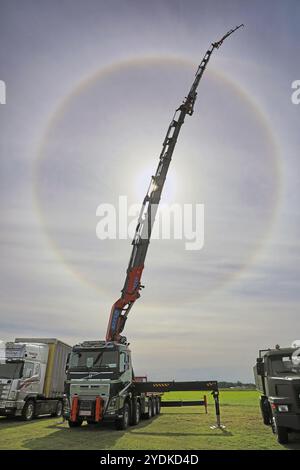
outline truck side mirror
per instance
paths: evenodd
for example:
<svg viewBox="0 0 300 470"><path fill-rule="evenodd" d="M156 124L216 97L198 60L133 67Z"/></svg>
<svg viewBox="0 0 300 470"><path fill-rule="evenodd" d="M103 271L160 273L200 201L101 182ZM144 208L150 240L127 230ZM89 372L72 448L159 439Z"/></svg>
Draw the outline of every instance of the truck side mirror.
<svg viewBox="0 0 300 470"><path fill-rule="evenodd" d="M263 359L261 358L257 358L256 369L257 367L257 374L260 376L264 376L265 371Z"/></svg>

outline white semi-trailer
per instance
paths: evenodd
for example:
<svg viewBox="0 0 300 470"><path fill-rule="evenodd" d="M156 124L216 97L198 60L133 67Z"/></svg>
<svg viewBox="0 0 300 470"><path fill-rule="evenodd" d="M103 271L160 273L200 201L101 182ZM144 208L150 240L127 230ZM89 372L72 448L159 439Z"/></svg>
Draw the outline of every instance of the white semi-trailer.
<svg viewBox="0 0 300 470"><path fill-rule="evenodd" d="M50 338L16 338L14 342L0 343L0 416L13 416L20 417L28 421L40 415L49 414L55 416L61 416L63 409L63 401L65 374L65 367L71 347L64 343L56 339Z"/></svg>

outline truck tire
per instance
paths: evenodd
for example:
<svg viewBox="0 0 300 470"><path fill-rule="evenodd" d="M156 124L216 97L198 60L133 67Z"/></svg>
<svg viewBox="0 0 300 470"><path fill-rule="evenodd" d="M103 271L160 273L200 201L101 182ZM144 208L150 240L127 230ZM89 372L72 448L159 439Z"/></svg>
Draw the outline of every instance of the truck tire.
<svg viewBox="0 0 300 470"><path fill-rule="evenodd" d="M59 400L57 404L55 412L54 413L53 412L51 416L56 417L61 417L63 413L63 404L61 400Z"/></svg>
<svg viewBox="0 0 300 470"><path fill-rule="evenodd" d="M287 444L289 441L289 434L287 428L285 428L282 426L278 426L277 429L277 440L279 443L280 444Z"/></svg>
<svg viewBox="0 0 300 470"><path fill-rule="evenodd" d="M277 440L279 444L287 444L289 440L288 432L287 428L281 426L277 426L276 428Z"/></svg>
<svg viewBox="0 0 300 470"><path fill-rule="evenodd" d="M35 414L35 404L33 400L28 400L25 404L22 411L22 419L25 421L30 421L34 418Z"/></svg>
<svg viewBox="0 0 300 470"><path fill-rule="evenodd" d="M126 430L128 427L130 419L130 407L128 403L126 401L123 408L123 414L122 418L118 418L115 423L117 431L118 430Z"/></svg>
<svg viewBox="0 0 300 470"><path fill-rule="evenodd" d="M137 425L139 423L141 415L141 406L139 401L137 400L134 405L133 407L132 414L132 425Z"/></svg>
<svg viewBox="0 0 300 470"><path fill-rule="evenodd" d="M157 415L159 415L161 411L161 404L160 397L156 397L156 411Z"/></svg>
<svg viewBox="0 0 300 470"><path fill-rule="evenodd" d="M68 424L70 428L80 427L82 425L83 421L84 420L80 420L74 421L68 420Z"/></svg>
<svg viewBox="0 0 300 470"><path fill-rule="evenodd" d="M273 433L277 435L277 440L279 444L287 444L289 439L288 434L288 430L286 427L280 426L277 425L276 419L277 418L273 417L272 422L272 427Z"/></svg>
<svg viewBox="0 0 300 470"><path fill-rule="evenodd" d="M153 397L152 400L152 415L153 417L156 416L157 412L157 410L156 397Z"/></svg>
<svg viewBox="0 0 300 470"><path fill-rule="evenodd" d="M260 401L260 407L263 420L263 423L268 426L271 424L271 411L269 402L266 396L261 396Z"/></svg>
<svg viewBox="0 0 300 470"><path fill-rule="evenodd" d="M152 412L153 408L152 403L152 399L149 399L148 413L147 411L144 416L145 416L146 419L151 419L152 417Z"/></svg>

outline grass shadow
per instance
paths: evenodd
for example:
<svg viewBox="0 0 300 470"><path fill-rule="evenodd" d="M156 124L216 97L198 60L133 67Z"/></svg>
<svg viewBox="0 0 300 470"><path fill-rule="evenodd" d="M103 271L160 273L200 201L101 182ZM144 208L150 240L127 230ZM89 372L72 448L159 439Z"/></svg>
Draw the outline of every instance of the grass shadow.
<svg viewBox="0 0 300 470"><path fill-rule="evenodd" d="M53 449L58 450L62 449L79 450L109 450L113 448L119 439L126 433L130 433L132 429L141 429L148 426L159 417L156 417L151 420L143 420L136 426L125 431L116 431L114 422L105 422L94 425L89 425L85 424L78 428L72 428L71 430L65 422L49 424L46 429L55 431L47 434L46 436L29 439L24 442L24 446L28 449L33 450L40 450Z"/></svg>
<svg viewBox="0 0 300 470"><path fill-rule="evenodd" d="M50 429L55 431L45 436L28 439L24 443L25 448L32 450L48 450L46 449L57 450L65 449L74 450L109 450L114 447L117 441L123 436L125 431L118 431L110 426L92 426L86 425L79 428L70 429L64 424L46 426Z"/></svg>
<svg viewBox="0 0 300 470"><path fill-rule="evenodd" d="M52 418L48 415L44 415L46 416L40 416L31 421L26 421L21 418L17 417L10 417L6 418L6 417L0 419L0 431L14 427L17 427L24 426L32 424L41 420L51 419ZM53 420L57 419L57 417L53 417Z"/></svg>
<svg viewBox="0 0 300 470"><path fill-rule="evenodd" d="M202 436L209 437L215 436L220 437L232 436L231 432L224 433L210 432L209 431L205 433L189 433L169 432L160 432L162 431L156 432L143 432L129 431L129 433L131 433L135 435L147 436L147 435L151 436L155 436L176 437L184 437L186 436L193 437L191 436L198 437Z"/></svg>

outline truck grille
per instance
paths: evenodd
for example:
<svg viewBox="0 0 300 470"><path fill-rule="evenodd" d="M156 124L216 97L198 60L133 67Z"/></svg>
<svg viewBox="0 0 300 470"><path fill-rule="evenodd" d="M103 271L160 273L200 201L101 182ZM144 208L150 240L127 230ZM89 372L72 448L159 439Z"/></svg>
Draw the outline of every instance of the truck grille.
<svg viewBox="0 0 300 470"><path fill-rule="evenodd" d="M93 402L90 400L80 400L80 410L83 411L91 411L92 409Z"/></svg>
<svg viewBox="0 0 300 470"><path fill-rule="evenodd" d="M72 383L71 386L70 391L71 389L71 395L77 394L79 397L82 396L86 397L90 396L94 397L100 395L100 396L109 395L110 385L108 384L92 384L86 385L82 384Z"/></svg>
<svg viewBox="0 0 300 470"><path fill-rule="evenodd" d="M9 386L5 384L0 384L0 398L2 398L7 399L8 397L9 390Z"/></svg>

